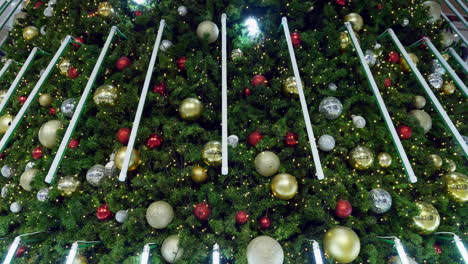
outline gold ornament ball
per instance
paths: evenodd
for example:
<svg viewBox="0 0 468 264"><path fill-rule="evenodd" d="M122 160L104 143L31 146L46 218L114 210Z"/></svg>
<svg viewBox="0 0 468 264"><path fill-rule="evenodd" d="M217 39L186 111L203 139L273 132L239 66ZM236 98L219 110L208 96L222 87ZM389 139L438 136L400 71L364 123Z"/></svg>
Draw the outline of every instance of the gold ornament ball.
<svg viewBox="0 0 468 264"><path fill-rule="evenodd" d="M141 161L139 152L135 149L133 149L131 153L130 162L129 161L128 171L132 171L138 168L140 164ZM124 147L122 147L116 152L114 160L117 167L117 168L121 170L123 166L124 161L127 148L125 145Z"/></svg>
<svg viewBox="0 0 468 264"><path fill-rule="evenodd" d="M194 166L191 171L191 178L194 182L199 183L204 183L208 178L208 176L207 169L201 166Z"/></svg>
<svg viewBox="0 0 468 264"><path fill-rule="evenodd" d="M61 191L62 195L69 196L73 194L78 188L80 184L80 181L74 177L72 176L67 176L60 179L57 186L58 190Z"/></svg>
<svg viewBox="0 0 468 264"><path fill-rule="evenodd" d="M426 103L426 99L422 96L418 96L420 95L414 97L413 104L416 109L421 109L425 107Z"/></svg>
<svg viewBox="0 0 468 264"><path fill-rule="evenodd" d="M101 85L95 92L93 98L94 102L98 105L114 105L116 102L118 98L118 90L114 85L108 84L104 84L106 85Z"/></svg>
<svg viewBox="0 0 468 264"><path fill-rule="evenodd" d="M64 58L59 61L58 66L59 69L61 74L67 76L68 76L68 71L72 65L70 60L66 58Z"/></svg>
<svg viewBox="0 0 468 264"><path fill-rule="evenodd" d="M465 175L461 173L455 172L451 172L445 175L444 175L443 179L447 187L448 192L450 196L451 196L456 200L460 202L464 202L468 201L468 177Z"/></svg>
<svg viewBox="0 0 468 264"><path fill-rule="evenodd" d="M0 117L0 133L2 133L2 134L6 132L10 126L12 122L15 117L9 114L6 114Z"/></svg>
<svg viewBox="0 0 468 264"><path fill-rule="evenodd" d="M0 90L0 104L2 102L7 92L7 90Z"/></svg>
<svg viewBox="0 0 468 264"><path fill-rule="evenodd" d="M374 155L371 150L366 147L360 146L358 146L351 150L349 157L350 163L353 168L360 170L364 170L368 169L373 165L374 159Z"/></svg>
<svg viewBox="0 0 468 264"><path fill-rule="evenodd" d="M284 92L289 95L294 95L294 96L298 95L298 90L297 83L295 79L296 78L292 76L290 77L289 77L284 81L283 86ZM302 82L302 87L304 87L304 82Z"/></svg>
<svg viewBox="0 0 468 264"><path fill-rule="evenodd" d="M270 151L266 151L259 153L256 157L254 162L255 164L256 171L263 176L264 176L268 177L273 175L278 172L280 165L280 160L278 156L274 153Z"/></svg>
<svg viewBox="0 0 468 264"><path fill-rule="evenodd" d="M325 252L331 257L338 263L349 263L356 259L360 252L360 240L356 233L351 229L347 227L341 226L337 226L326 232L324 239L324 244Z"/></svg>
<svg viewBox="0 0 468 264"><path fill-rule="evenodd" d="M437 229L440 224L440 216L436 208L432 205L428 203L424 202L417 202L416 204L419 210L419 215L413 217L413 221L415 226L419 231L420 234L431 234Z"/></svg>
<svg viewBox="0 0 468 264"><path fill-rule="evenodd" d="M351 22L354 31L358 32L363 28L364 22L362 17L357 13L350 13L344 17L344 22Z"/></svg>
<svg viewBox="0 0 468 264"><path fill-rule="evenodd" d="M39 96L39 104L44 107L47 107L51 105L53 100L53 98L50 94L46 93Z"/></svg>
<svg viewBox="0 0 468 264"><path fill-rule="evenodd" d="M73 263L74 264L86 264L88 263L86 257L85 257L82 255L77 255L74 260Z"/></svg>
<svg viewBox="0 0 468 264"><path fill-rule="evenodd" d="M383 167L383 168L387 168L387 167L391 166L392 162L392 158L390 154L385 152L383 152L379 154L377 158L378 158L379 165Z"/></svg>
<svg viewBox="0 0 468 264"><path fill-rule="evenodd" d="M452 160L451 159L447 159L445 160L446 166L447 171L451 172L455 172L455 171L457 167L456 163Z"/></svg>
<svg viewBox="0 0 468 264"><path fill-rule="evenodd" d="M202 154L204 162L208 165L211 166L216 166L221 164L222 158L222 154L221 143L218 141L209 141L209 142L205 144Z"/></svg>
<svg viewBox="0 0 468 264"><path fill-rule="evenodd" d="M34 26L28 26L23 29L23 38L27 41L31 40L38 36L39 34L39 29Z"/></svg>
<svg viewBox="0 0 468 264"><path fill-rule="evenodd" d="M193 121L197 119L202 115L203 109L203 105L199 99L195 98L187 98L182 101L182 102L179 108L179 112L181 117L185 120L189 121Z"/></svg>
<svg viewBox="0 0 468 264"><path fill-rule="evenodd" d="M239 58L243 57L243 53L241 49L234 49L233 51L232 49L231 55L231 59L234 60L238 59Z"/></svg>
<svg viewBox="0 0 468 264"><path fill-rule="evenodd" d="M431 154L430 156L429 154L429 159L430 159L434 167L438 169L442 167L443 163L443 161L441 157L439 155L435 154Z"/></svg>
<svg viewBox="0 0 468 264"><path fill-rule="evenodd" d="M280 199L287 200L291 199L292 198L297 194L298 190L298 185L297 181L295 177L289 174L285 173L280 173L273 178L271 185L271 189L274 195L275 196Z"/></svg>
<svg viewBox="0 0 468 264"><path fill-rule="evenodd" d="M387 264L404 264L401 261L400 257L398 256L393 256L388 260ZM418 264L413 258L409 257L407 257L407 258L409 262L409 264Z"/></svg>
<svg viewBox="0 0 468 264"><path fill-rule="evenodd" d="M347 48L349 44L350 45L351 44L351 40L349 36L346 32L341 32L339 38L340 42L340 46L341 50L343 50Z"/></svg>
<svg viewBox="0 0 468 264"><path fill-rule="evenodd" d="M57 131L62 128L62 123L58 120L50 120L42 125L38 133L38 137L41 144L45 147L50 149L54 147L56 145L57 139Z"/></svg>
<svg viewBox="0 0 468 264"><path fill-rule="evenodd" d="M450 95L454 93L456 88L453 82L445 82L442 88L443 93L446 95Z"/></svg>
<svg viewBox="0 0 468 264"><path fill-rule="evenodd" d="M101 2L103 3L99 3L98 7L97 14L103 17L108 17L113 16L115 12L112 6L109 2Z"/></svg>
<svg viewBox="0 0 468 264"><path fill-rule="evenodd" d="M20 185L24 190L28 191L32 191L32 188L31 183L39 170L37 169L27 169L29 170L25 170L20 177Z"/></svg>
<svg viewBox="0 0 468 264"><path fill-rule="evenodd" d="M411 70L408 63L407 62L402 55L400 58L400 65L401 69L405 72L411 72ZM416 65L418 64L419 60L417 56L413 53L410 53L408 54L412 62Z"/></svg>

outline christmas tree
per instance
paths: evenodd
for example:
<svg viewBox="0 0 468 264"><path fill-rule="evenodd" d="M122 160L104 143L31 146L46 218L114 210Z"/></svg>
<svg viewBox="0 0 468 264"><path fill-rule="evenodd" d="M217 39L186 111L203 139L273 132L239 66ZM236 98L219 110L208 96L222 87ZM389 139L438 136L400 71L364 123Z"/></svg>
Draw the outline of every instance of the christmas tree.
<svg viewBox="0 0 468 264"><path fill-rule="evenodd" d="M466 64L457 57L466 40L453 32L453 26L442 13L438 1L406 0L320 0L152 1L148 0L108 1L26 1L21 1L15 24L2 48L6 72L1 77L0 131L1 141L0 256L15 263L99 263L143 263L149 254L151 263L372 263L464 263L459 244L453 244L453 235L436 232L450 232L464 240L468 210L467 145ZM24 237L12 247L15 236L38 232ZM16 3L7 1L0 9Z"/></svg>

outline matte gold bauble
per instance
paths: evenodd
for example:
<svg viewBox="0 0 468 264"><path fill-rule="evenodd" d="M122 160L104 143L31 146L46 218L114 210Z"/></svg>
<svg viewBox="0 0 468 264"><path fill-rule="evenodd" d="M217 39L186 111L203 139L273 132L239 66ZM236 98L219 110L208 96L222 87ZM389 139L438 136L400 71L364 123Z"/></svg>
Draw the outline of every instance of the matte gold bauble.
<svg viewBox="0 0 468 264"><path fill-rule="evenodd" d="M288 200L292 198L297 194L298 190L298 185L297 181L295 177L289 174L285 173L280 173L273 178L271 185L271 189L273 193L277 198L285 200Z"/></svg>
<svg viewBox="0 0 468 264"><path fill-rule="evenodd" d="M202 153L203 159L206 164L210 166L216 166L221 164L222 160L222 154L221 143L218 141L208 141L210 142L206 143L203 149Z"/></svg>
<svg viewBox="0 0 468 264"><path fill-rule="evenodd" d="M57 141L57 131L62 128L62 123L58 120L50 120L42 125L38 133L38 137L41 144L45 147L50 149L54 147L56 145Z"/></svg>
<svg viewBox="0 0 468 264"><path fill-rule="evenodd" d="M357 13L350 13L344 17L344 22L351 22L354 31L358 32L362 29L364 22L362 17Z"/></svg>
<svg viewBox="0 0 468 264"><path fill-rule="evenodd" d="M162 245L161 246L161 254L165 261L169 263L177 263L177 261L181 259L184 253L184 249L179 245L179 239L178 235L171 235L164 240Z"/></svg>
<svg viewBox="0 0 468 264"><path fill-rule="evenodd" d="M356 233L351 229L347 227L341 226L337 226L326 232L324 239L324 246L326 254L332 258L338 263L349 263L356 259L360 252L360 240Z"/></svg>
<svg viewBox="0 0 468 264"><path fill-rule="evenodd" d="M202 115L203 109L203 105L199 99L195 98L187 98L182 101L180 106L179 109L179 113L181 117L185 120L189 121L193 121L197 119Z"/></svg>
<svg viewBox="0 0 468 264"><path fill-rule="evenodd" d="M156 201L151 204L147 209L146 213L146 217L148 224L154 228L159 229L163 229L167 227L172 221L174 218L174 211L171 205L168 203L164 201Z"/></svg>
<svg viewBox="0 0 468 264"><path fill-rule="evenodd" d="M191 171L191 178L194 182L198 183L202 183L206 181L208 178L207 170L201 166L194 166Z"/></svg>
<svg viewBox="0 0 468 264"><path fill-rule="evenodd" d="M286 94L291 95L298 95L298 90L297 83L295 79L295 77L291 76L286 79L283 84L283 89ZM304 87L304 82L302 82L302 86Z"/></svg>
<svg viewBox="0 0 468 264"><path fill-rule="evenodd" d="M32 189L31 183L39 170L37 169L27 169L29 170L25 170L20 177L20 185L23 189L27 191L31 191Z"/></svg>
<svg viewBox="0 0 468 264"><path fill-rule="evenodd" d="M389 167L392 163L392 158L390 154L385 152L383 152L379 154L377 158L378 158L379 165L385 168Z"/></svg>
<svg viewBox="0 0 468 264"><path fill-rule="evenodd" d="M141 161L139 152L135 149L133 149L131 153L130 162L129 161L128 171L132 171L138 168L140 164ZM114 160L116 165L118 169L122 169L125 157L125 155L127 148L128 147L124 146L119 149L115 154L115 156Z"/></svg>
<svg viewBox="0 0 468 264"><path fill-rule="evenodd" d="M0 104L2 102L7 92L7 90L0 90Z"/></svg>
<svg viewBox="0 0 468 264"><path fill-rule="evenodd" d="M373 165L374 159L374 155L371 150L366 147L358 146L357 147L356 147L350 152L349 157L350 163L353 168L360 170L364 170L368 169Z"/></svg>
<svg viewBox="0 0 468 264"><path fill-rule="evenodd" d="M73 194L78 188L80 184L80 181L74 177L72 176L68 176L61 178L58 182L57 188L60 192L61 190L62 195L69 196Z"/></svg>
<svg viewBox="0 0 468 264"><path fill-rule="evenodd" d="M450 95L454 93L456 88L453 82L445 82L442 88L443 93L446 95Z"/></svg>
<svg viewBox="0 0 468 264"><path fill-rule="evenodd" d="M34 26L28 26L23 29L23 38L27 41L31 40L38 36L39 34L39 29Z"/></svg>
<svg viewBox="0 0 468 264"><path fill-rule="evenodd" d="M429 158L432 163L433 166L438 169L442 167L443 163L443 161L441 157L439 155L435 154L431 154L430 156L429 154Z"/></svg>
<svg viewBox="0 0 468 264"><path fill-rule="evenodd" d="M74 264L86 264L88 263L86 257L82 255L77 255L74 260L73 263Z"/></svg>
<svg viewBox="0 0 468 264"><path fill-rule="evenodd" d="M41 95L40 94L38 101L39 99L39 104L44 107L47 107L51 105L53 100L53 98L50 94L46 93Z"/></svg>
<svg viewBox="0 0 468 264"><path fill-rule="evenodd" d="M0 133L2 133L2 134L6 132L10 126L12 122L15 117L9 114L6 114L0 117Z"/></svg>
<svg viewBox="0 0 468 264"><path fill-rule="evenodd" d="M402 55L400 58L400 63L401 69L405 72L411 72L411 70L407 62L406 61ZM416 65L418 64L419 60L417 56L413 53L410 53L408 54L412 62Z"/></svg>
<svg viewBox="0 0 468 264"><path fill-rule="evenodd" d="M426 99L422 96L415 96L413 100L413 104L416 109L421 109L425 107L426 103Z"/></svg>
<svg viewBox="0 0 468 264"><path fill-rule="evenodd" d="M430 115L428 113L423 110L414 110L410 111L409 115L415 118L418 122L421 128L422 127L423 129L425 134L427 134L430 130L432 127L432 119Z"/></svg>
<svg viewBox="0 0 468 264"><path fill-rule="evenodd" d="M108 17L113 16L115 12L112 6L109 2L102 2L98 4L97 14L103 17Z"/></svg>
<svg viewBox="0 0 468 264"><path fill-rule="evenodd" d="M413 217L413 221L415 226L419 231L420 234L431 234L437 229L440 224L440 216L436 208L432 205L428 203L424 202L417 202L416 204L419 210L419 215Z"/></svg>
<svg viewBox="0 0 468 264"><path fill-rule="evenodd" d="M94 102L98 105L114 105L116 102L118 98L118 90L114 85L108 84L104 84L106 85L101 85L95 92L93 98Z"/></svg>
<svg viewBox="0 0 468 264"><path fill-rule="evenodd" d="M455 172L450 172L443 177L443 179L447 187L447 190L450 196L451 196L456 200L460 202L464 202L468 201L468 177L465 175L461 173Z"/></svg>
<svg viewBox="0 0 468 264"><path fill-rule="evenodd" d="M68 71L72 65L70 60L66 58L62 58L58 64L58 67L62 75L68 76Z"/></svg>
<svg viewBox="0 0 468 264"><path fill-rule="evenodd" d="M273 175L278 172L280 165L280 160L278 156L274 153L270 151L265 151L258 154L255 159L255 167L257 172L263 176L264 176L268 177Z"/></svg>

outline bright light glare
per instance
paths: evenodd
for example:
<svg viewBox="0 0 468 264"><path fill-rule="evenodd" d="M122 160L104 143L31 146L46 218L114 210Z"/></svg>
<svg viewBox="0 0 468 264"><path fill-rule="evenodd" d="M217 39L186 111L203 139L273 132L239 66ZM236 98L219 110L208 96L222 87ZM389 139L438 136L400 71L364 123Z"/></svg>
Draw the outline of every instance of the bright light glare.
<svg viewBox="0 0 468 264"><path fill-rule="evenodd" d="M260 31L257 21L253 18L248 18L244 23L244 24L247 28L248 32L248 36L251 37L255 37L259 35Z"/></svg>
<svg viewBox="0 0 468 264"><path fill-rule="evenodd" d="M147 1L145 0L132 0L137 4L141 4L139 5L146 4Z"/></svg>

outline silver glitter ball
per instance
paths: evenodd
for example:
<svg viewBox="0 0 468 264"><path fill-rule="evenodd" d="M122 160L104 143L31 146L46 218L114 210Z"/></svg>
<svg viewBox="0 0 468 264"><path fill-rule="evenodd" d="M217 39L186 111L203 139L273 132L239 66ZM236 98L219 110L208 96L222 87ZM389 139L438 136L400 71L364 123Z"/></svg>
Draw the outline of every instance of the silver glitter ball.
<svg viewBox="0 0 468 264"><path fill-rule="evenodd" d="M105 165L105 168L104 173L107 178L108 177L116 176L118 172L118 169L115 164L113 160L109 162Z"/></svg>
<svg viewBox="0 0 468 264"><path fill-rule="evenodd" d="M231 59L233 60L243 57L243 53L241 49L234 49L233 51L232 49L231 55Z"/></svg>
<svg viewBox="0 0 468 264"><path fill-rule="evenodd" d="M9 186L8 183L7 185L3 186L1 190L1 193L0 194L2 198L6 198L8 195L9 189L8 191Z"/></svg>
<svg viewBox="0 0 468 264"><path fill-rule="evenodd" d="M404 28L405 27L408 26L410 21L409 20L408 18L404 18L401 24Z"/></svg>
<svg viewBox="0 0 468 264"><path fill-rule="evenodd" d="M86 174L86 179L88 182L89 183L94 186L100 186L101 179L102 180L105 176L105 167L101 165L95 165L89 169Z"/></svg>
<svg viewBox="0 0 468 264"><path fill-rule="evenodd" d="M120 211L116 212L115 218L118 223L124 223L128 218L128 210L118 210Z"/></svg>
<svg viewBox="0 0 468 264"><path fill-rule="evenodd" d="M40 189L37 193L37 200L43 202L47 201L49 198L49 188L44 188Z"/></svg>
<svg viewBox="0 0 468 264"><path fill-rule="evenodd" d="M168 52L166 51L173 45L172 41L168 40L162 40L161 44L160 45L160 50L164 52Z"/></svg>
<svg viewBox="0 0 468 264"><path fill-rule="evenodd" d="M446 71L443 67L439 62L437 59L435 59L431 61L431 68L433 72L433 73L438 74L441 76L445 74L446 72Z"/></svg>
<svg viewBox="0 0 468 264"><path fill-rule="evenodd" d="M12 167L8 165L4 165L1 169L1 173L3 177L8 178L12 177L14 175L14 171Z"/></svg>
<svg viewBox="0 0 468 264"><path fill-rule="evenodd" d="M48 17L52 17L54 14L54 10L52 6L47 6L49 7L45 8L43 14L44 12L44 16Z"/></svg>
<svg viewBox="0 0 468 264"><path fill-rule="evenodd" d="M439 89L443 86L443 81L442 76L438 75L440 74L433 73L428 76L428 80L431 86L434 88L438 90Z"/></svg>
<svg viewBox="0 0 468 264"><path fill-rule="evenodd" d="M230 146L234 148L238 146L239 140L238 136L234 135L230 135L227 140L229 146Z"/></svg>
<svg viewBox="0 0 468 264"><path fill-rule="evenodd" d="M13 202L10 206L10 211L14 213L15 213L15 214L20 212L22 208L21 204L18 202Z"/></svg>
<svg viewBox="0 0 468 264"><path fill-rule="evenodd" d="M43 36L46 35L46 26L42 26L40 29L41 36L42 34Z"/></svg>
<svg viewBox="0 0 468 264"><path fill-rule="evenodd" d="M328 89L332 91L336 91L338 87L337 86L335 83L332 83L328 84Z"/></svg>
<svg viewBox="0 0 468 264"><path fill-rule="evenodd" d="M373 66L376 64L377 58L373 51L371 50L366 50L364 56L366 61L368 65L372 67Z"/></svg>
<svg viewBox="0 0 468 264"><path fill-rule="evenodd" d="M60 108L62 113L67 117L70 118L73 116L76 106L76 101L74 98L71 98L64 100Z"/></svg>
<svg viewBox="0 0 468 264"><path fill-rule="evenodd" d="M352 115L352 119L353 125L357 128L364 128L366 125L366 120L361 116Z"/></svg>
<svg viewBox="0 0 468 264"><path fill-rule="evenodd" d="M339 99L338 99L334 97L325 97L321 102L319 106L319 112L327 119L332 120L338 118L341 114L343 110L343 107Z"/></svg>
<svg viewBox="0 0 468 264"><path fill-rule="evenodd" d="M369 197L371 204L371 208L370 208L373 212L378 214L382 214L390 210L392 203L392 198L390 194L385 190L383 189L377 188L372 190L371 189Z"/></svg>
<svg viewBox="0 0 468 264"><path fill-rule="evenodd" d="M25 167L25 171L28 170L33 169L35 164L33 161L31 161L27 163Z"/></svg>
<svg viewBox="0 0 468 264"><path fill-rule="evenodd" d="M179 15L182 16L184 16L188 14L188 11L186 7L184 6L179 6L177 10Z"/></svg>
<svg viewBox="0 0 468 264"><path fill-rule="evenodd" d="M326 134L321 136L320 137L318 140L318 146L320 150L328 152L334 149L335 145L335 139L330 135Z"/></svg>

